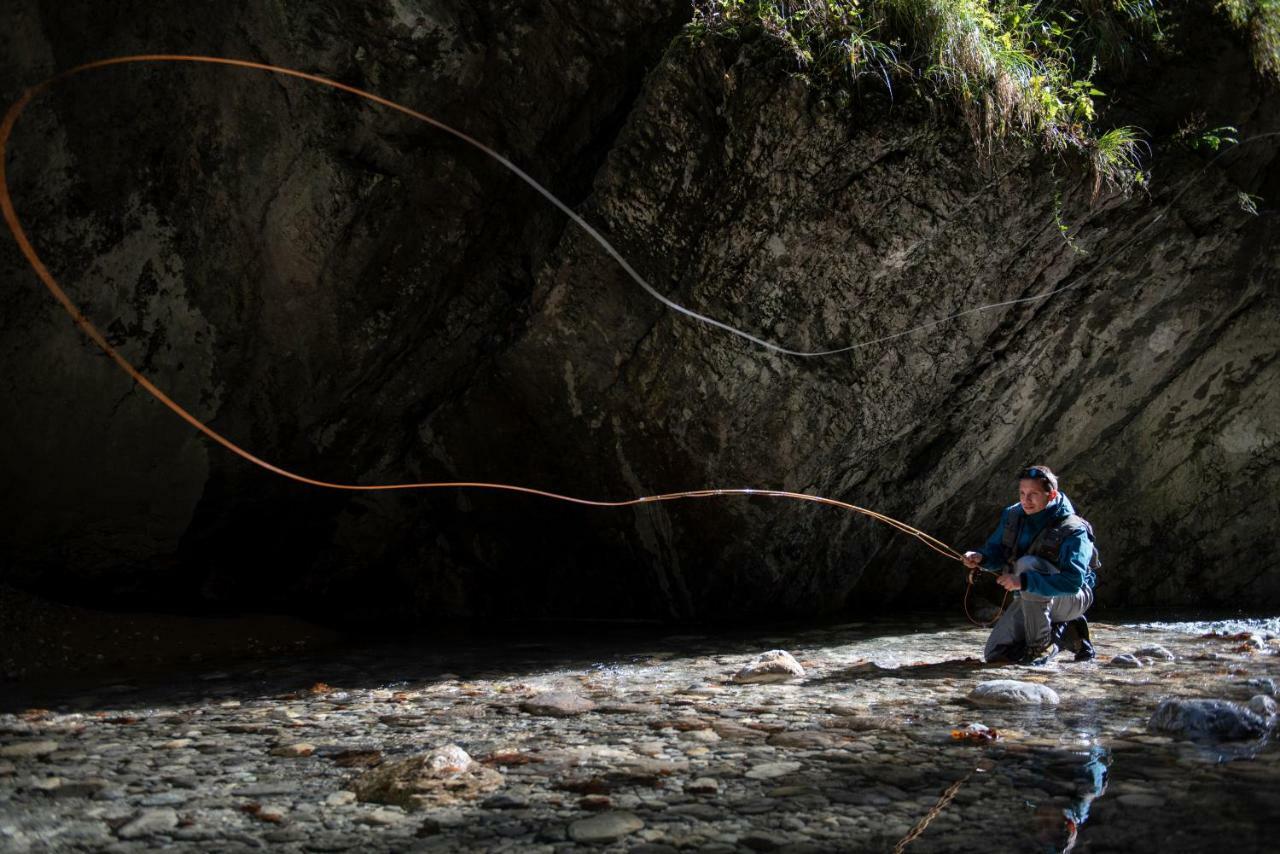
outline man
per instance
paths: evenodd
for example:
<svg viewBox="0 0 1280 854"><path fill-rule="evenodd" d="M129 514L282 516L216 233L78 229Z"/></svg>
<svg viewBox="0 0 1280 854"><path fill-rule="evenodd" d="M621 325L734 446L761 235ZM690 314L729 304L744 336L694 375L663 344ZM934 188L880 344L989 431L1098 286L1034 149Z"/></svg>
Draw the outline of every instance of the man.
<svg viewBox="0 0 1280 854"><path fill-rule="evenodd" d="M997 583L1017 596L993 629L985 647L985 659L990 662L1015 662L1033 665L1047 664L1065 645L1075 650L1078 661L1094 658L1084 614L1093 602L1093 589L1100 564L1091 525L1076 514L1067 496L1059 491L1057 477L1047 466L1035 465L1018 472L1019 502L1004 509L997 529L982 548L965 553L965 566L998 573Z"/></svg>

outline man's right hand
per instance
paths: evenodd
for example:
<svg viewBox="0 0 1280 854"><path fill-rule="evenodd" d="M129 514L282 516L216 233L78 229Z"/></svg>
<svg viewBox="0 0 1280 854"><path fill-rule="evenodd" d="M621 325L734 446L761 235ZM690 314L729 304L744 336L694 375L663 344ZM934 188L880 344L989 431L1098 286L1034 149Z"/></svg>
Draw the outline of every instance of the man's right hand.
<svg viewBox="0 0 1280 854"><path fill-rule="evenodd" d="M964 563L965 567L971 570L980 568L982 562L985 558L981 553L974 551L969 551L964 554Z"/></svg>

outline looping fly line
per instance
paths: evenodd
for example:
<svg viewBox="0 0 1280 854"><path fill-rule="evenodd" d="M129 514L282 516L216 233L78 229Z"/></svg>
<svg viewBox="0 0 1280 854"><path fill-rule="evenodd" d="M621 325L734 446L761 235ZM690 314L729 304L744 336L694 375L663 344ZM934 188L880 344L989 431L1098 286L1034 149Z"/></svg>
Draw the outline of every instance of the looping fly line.
<svg viewBox="0 0 1280 854"><path fill-rule="evenodd" d="M8 110L0 127L0 210L22 253L45 286L73 320L76 326L142 388L205 436L249 462L282 477L311 486L345 491L380 491L410 489L486 489L521 493L583 505L614 508L677 500L733 495L784 498L833 506L872 518L911 536L947 558L963 561L962 553L925 532L883 514L836 499L779 490L740 488L691 490L615 501L595 501L512 484L473 482L433 482L366 485L338 483L314 479L284 469L254 455L205 424L163 392L126 360L73 302L37 254L20 223L10 195L5 164L7 146L17 120L34 98L61 81L91 70L138 63L186 63L237 67L292 77L335 89L396 111L448 133L489 156L529 185L596 241L643 290L669 309L783 355L808 358L833 355L893 340L973 314L1045 299L1077 287L1087 278L1088 272L1070 283L1041 294L971 308L890 335L834 349L807 351L782 346L680 305L656 290L599 231L513 162L476 139L428 115L362 89L302 71L257 62L202 55L145 54L116 57L75 66L28 89ZM1135 236L1094 265L1095 271L1109 262L1159 221L1165 209L1173 205L1226 150L1205 165ZM1251 137L1244 143L1280 134L1274 132Z"/></svg>
<svg viewBox="0 0 1280 854"><path fill-rule="evenodd" d="M0 209L21 251L47 289L71 317L77 327L143 389L202 434L247 461L284 478L315 487L349 491L380 491L414 489L477 489L515 492L588 506L616 508L685 499L706 498L731 495L782 498L832 506L872 518L913 537L946 558L964 560L956 549L924 532L884 514L835 499L781 490L742 488L689 490L614 501L596 501L518 485L481 482L432 482L377 484L346 484L315 479L281 468L255 455L208 426L161 390L121 355L69 297L36 252L21 225L10 194L5 166L6 149L17 119L34 98L58 82L87 71L125 64L149 62L184 62L249 68L293 77L337 89L400 112L445 131L486 153L525 181L595 239L648 293L670 308L774 350L795 355L817 355L788 350L681 307L652 288L599 232L512 162L475 139L427 115L361 89L301 71L259 63L217 57L176 55L136 55L91 62L69 69L29 89L9 108L0 127Z"/></svg>

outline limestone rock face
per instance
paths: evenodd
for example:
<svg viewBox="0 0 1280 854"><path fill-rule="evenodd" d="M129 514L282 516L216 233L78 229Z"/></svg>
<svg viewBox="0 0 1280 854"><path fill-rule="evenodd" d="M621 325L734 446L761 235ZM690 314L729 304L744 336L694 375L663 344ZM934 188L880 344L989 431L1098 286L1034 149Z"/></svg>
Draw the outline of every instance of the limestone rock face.
<svg viewBox="0 0 1280 854"><path fill-rule="evenodd" d="M678 39L686 0L604 4L557 0L261 6L228 27L216 11L20 1L0 12L14 47L0 88L9 94L87 58L152 50L242 56L299 67L370 89L433 115L496 147L582 213L665 296L793 349L859 348L826 358L782 357L668 310L642 291L601 248L498 164L440 132L301 83L246 71L180 67L116 67L69 81L28 109L11 141L9 171L19 213L38 247L96 324L177 401L261 458L313 478L363 484L430 480L502 481L599 499L711 486L772 487L836 497L898 517L965 549L981 541L1014 495L1013 471L1031 461L1048 463L1099 534L1107 603L1280 603L1275 517L1280 511L1280 298L1276 216L1241 210L1240 192L1278 200L1275 138L1247 144L1214 166L1173 142L1181 121L1205 104L1247 136L1280 128L1280 104L1216 18L1194 19L1177 31L1196 48L1115 82L1112 93L1143 92L1113 123L1145 127L1155 146L1151 194L1097 196L1083 171L1017 147L981 160L960 124L904 95L892 106L873 90L838 111L766 43ZM5 242L0 320L1 581L114 599L225 602L400 621L495 616L776 617L858 607L957 602L964 573L891 529L832 508L743 496L605 510L482 491L326 493L272 476L207 442L140 392L80 337Z"/></svg>

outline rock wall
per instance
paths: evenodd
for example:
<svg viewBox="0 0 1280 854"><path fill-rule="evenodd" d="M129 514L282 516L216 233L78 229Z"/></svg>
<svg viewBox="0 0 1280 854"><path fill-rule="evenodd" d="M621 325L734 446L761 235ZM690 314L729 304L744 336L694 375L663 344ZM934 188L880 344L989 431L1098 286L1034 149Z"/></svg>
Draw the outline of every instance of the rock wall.
<svg viewBox="0 0 1280 854"><path fill-rule="evenodd" d="M432 130L317 89L248 72L155 66L106 70L58 90L22 120L7 164L24 222L88 311L163 388L255 453L304 475L345 481L500 480L601 499L708 486L780 487L842 498L901 518L963 548L986 536L1021 464L1047 462L1101 535L1104 604L1280 603L1274 531L1280 492L1276 219L1267 206L1280 197L1274 138L1251 143L1202 173L1206 158L1164 143L1204 104L1246 136L1280 130L1277 94L1255 77L1244 50L1211 18L1182 21L1177 34L1198 49L1117 80L1111 123L1141 125L1157 141L1151 195L1095 197L1082 169L1016 148L982 158L948 109L868 91L844 109L799 77L766 41L692 43L679 34L685 4L634 3L624 15L570 2L455 4L399 1L358 10L299 3L247 8L229 20L109 13L89 4L13 10L8 92L89 57L164 49L240 56L313 70L416 106L494 145L580 210L660 289L682 304L795 347L817 349L876 340L975 307L1079 284L1054 298L991 310L826 359L780 357L668 311L642 292L596 244L495 163ZM197 438L93 352L25 270L11 243L4 247L2 451L5 580L103 601L288 608L425 624L456 617L747 617L956 602L964 573L909 539L828 508L741 497L605 511L487 493L321 493L271 477ZM1267 199L1259 216L1236 204L1242 190ZM1072 242L1054 225L1058 195Z"/></svg>

